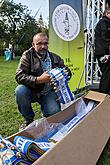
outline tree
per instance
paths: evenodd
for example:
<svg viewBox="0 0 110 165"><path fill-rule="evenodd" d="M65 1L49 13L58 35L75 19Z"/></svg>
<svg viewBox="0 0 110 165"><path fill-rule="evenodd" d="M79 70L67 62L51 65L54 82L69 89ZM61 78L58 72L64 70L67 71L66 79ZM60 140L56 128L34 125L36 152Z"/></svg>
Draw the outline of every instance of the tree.
<svg viewBox="0 0 110 165"><path fill-rule="evenodd" d="M31 42L32 36L36 33L43 31L47 32L48 34L48 30L46 27L42 27L42 24L41 26L39 21L39 23L35 20L34 16L30 16L31 12L29 10L27 6L20 4L22 3L16 4L12 1L14 0L4 0L1 6L0 7L0 41L1 39L4 43L5 41L5 45L7 48L10 44L11 46L11 59L13 59L13 53L16 48L16 51L17 55L20 55L23 51L31 46Z"/></svg>
<svg viewBox="0 0 110 165"><path fill-rule="evenodd" d="M33 21L31 22L35 22L35 19L34 18L30 16L30 12L27 7L28 6L24 6L20 4L22 3L16 4L11 0L4 0L4 1L1 6L0 9L0 39L4 40L6 44L6 47L8 47L10 43L12 46L12 54L11 59L13 59L13 53L14 47L17 41L17 38L19 38L20 33L19 33L24 27L27 23Z"/></svg>
<svg viewBox="0 0 110 165"><path fill-rule="evenodd" d="M32 39L33 35L41 31L41 30L37 25L36 21L32 20L34 21L31 20L28 20L24 25L24 27L20 30L19 31L19 36L17 40L16 39L17 42L16 43L17 49L16 50L17 52L16 53L17 55L21 55L23 51L29 48L30 46L31 48Z"/></svg>

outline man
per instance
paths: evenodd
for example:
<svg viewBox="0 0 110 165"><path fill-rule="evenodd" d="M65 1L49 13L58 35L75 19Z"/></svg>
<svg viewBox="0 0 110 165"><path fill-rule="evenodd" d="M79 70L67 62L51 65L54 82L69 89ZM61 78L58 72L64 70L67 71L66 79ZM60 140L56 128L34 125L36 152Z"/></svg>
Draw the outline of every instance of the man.
<svg viewBox="0 0 110 165"><path fill-rule="evenodd" d="M29 50L25 51L22 56L16 72L16 76L15 78L19 85L17 87L15 91L16 101L20 112L25 119L25 122L21 125L21 129L25 127L31 123L34 119L34 113L31 104L33 102L38 102L41 106L41 110L43 114L44 117L47 117L56 113L60 111L61 107L56 95L56 94L49 84L50 80L50 75L46 72L52 69L57 67L61 68L65 67L64 62L59 56L53 53L48 51L48 38L46 34L42 33L38 33L33 37L33 41L32 46ZM71 77L71 73L69 69L67 68L69 72L69 76Z"/></svg>
<svg viewBox="0 0 110 165"><path fill-rule="evenodd" d="M95 31L95 55L98 60L99 66L102 73L99 86L99 90L100 92L110 94L110 57L109 59L110 55L110 9L106 9L104 12L102 19L101 18L96 26Z"/></svg>

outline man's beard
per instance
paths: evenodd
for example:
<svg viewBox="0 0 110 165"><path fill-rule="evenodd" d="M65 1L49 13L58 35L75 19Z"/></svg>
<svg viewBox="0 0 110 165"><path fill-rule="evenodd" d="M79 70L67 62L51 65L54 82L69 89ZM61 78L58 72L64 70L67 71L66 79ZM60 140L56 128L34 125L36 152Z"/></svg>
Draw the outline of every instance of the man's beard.
<svg viewBox="0 0 110 165"><path fill-rule="evenodd" d="M42 58L43 61L46 57L47 55L47 50L42 51L38 52L37 51L38 55Z"/></svg>
<svg viewBox="0 0 110 165"><path fill-rule="evenodd" d="M44 54L44 57L47 53L47 51L48 50L44 49L43 50L38 52L39 55L43 56Z"/></svg>

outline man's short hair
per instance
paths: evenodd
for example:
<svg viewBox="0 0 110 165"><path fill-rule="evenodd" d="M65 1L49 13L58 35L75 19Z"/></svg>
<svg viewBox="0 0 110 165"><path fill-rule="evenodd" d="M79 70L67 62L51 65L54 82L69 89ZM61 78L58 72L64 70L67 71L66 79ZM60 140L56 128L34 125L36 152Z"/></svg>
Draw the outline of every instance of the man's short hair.
<svg viewBox="0 0 110 165"><path fill-rule="evenodd" d="M48 37L46 33L41 32L39 33L38 33L33 36L33 40L38 36L43 37L47 37L48 40Z"/></svg>

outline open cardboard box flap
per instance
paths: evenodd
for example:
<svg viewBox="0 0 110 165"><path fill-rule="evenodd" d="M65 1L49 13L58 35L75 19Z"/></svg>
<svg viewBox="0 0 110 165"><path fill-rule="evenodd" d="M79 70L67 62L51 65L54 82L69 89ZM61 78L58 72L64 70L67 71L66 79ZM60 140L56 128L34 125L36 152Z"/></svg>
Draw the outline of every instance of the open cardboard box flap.
<svg viewBox="0 0 110 165"><path fill-rule="evenodd" d="M107 94L97 92L93 91L89 91L84 97L84 98L89 99L94 101L101 102L105 99L106 96L107 98Z"/></svg>
<svg viewBox="0 0 110 165"><path fill-rule="evenodd" d="M110 97L105 94L92 91L90 91L84 96L81 97L88 100L93 100L98 103L95 108L80 121L66 136L51 149L48 151L32 164L37 165L48 165L46 164L56 165L60 164L61 165L95 165L101 153L109 138L110 134L110 109L109 111L110 103ZM64 110L46 119L50 123L60 122L64 122L67 119L71 118L71 117L75 112L75 106L76 102L81 98L75 100L71 105ZM14 136L19 135L20 135L32 138L32 139L41 131L39 126L39 128L33 128L29 130L25 130L17 133L7 138L12 141L13 141Z"/></svg>

